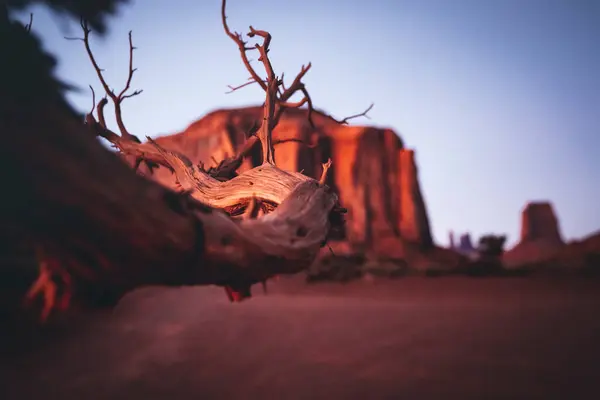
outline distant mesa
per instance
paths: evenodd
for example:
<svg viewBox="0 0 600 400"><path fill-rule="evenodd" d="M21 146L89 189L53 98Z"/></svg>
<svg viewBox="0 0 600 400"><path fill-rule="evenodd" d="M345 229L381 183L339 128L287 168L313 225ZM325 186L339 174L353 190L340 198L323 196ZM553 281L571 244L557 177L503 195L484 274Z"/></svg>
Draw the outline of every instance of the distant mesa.
<svg viewBox="0 0 600 400"><path fill-rule="evenodd" d="M449 232L450 249L468 258L471 262L467 267L470 271L480 273L525 274L541 272L579 272L589 275L600 275L600 231L580 240L565 243L561 233L559 220L551 203L547 201L541 202L529 202L523 209L521 215L521 233L519 241L513 248L507 251L502 251L506 240L506 235L485 235L480 238L477 247L473 246L470 235L466 233L461 235L457 244L453 231Z"/></svg>
<svg viewBox="0 0 600 400"><path fill-rule="evenodd" d="M563 245L564 242L560 233L558 220L551 202L533 202L526 205L522 213L521 230L521 242L529 242L533 241L544 240L557 245Z"/></svg>
<svg viewBox="0 0 600 400"><path fill-rule="evenodd" d="M580 240L572 241L564 245L559 249L544 253L537 259L524 264L518 266L539 272L571 272L582 273L587 276L600 276L600 230Z"/></svg>
<svg viewBox="0 0 600 400"><path fill-rule="evenodd" d="M458 249L461 253L468 254L473 252L476 250L472 243L471 237L470 233L466 233L462 235L461 234Z"/></svg>
<svg viewBox="0 0 600 400"><path fill-rule="evenodd" d="M449 235L450 239L450 249L451 249L471 259L477 257L477 249L473 246L471 237L470 233L465 233L460 235L458 244L455 243L454 232L450 231Z"/></svg>
<svg viewBox="0 0 600 400"><path fill-rule="evenodd" d="M521 235L519 243L515 247L504 253L503 260L506 267L511 268L540 262L544 260L552 257L566 245L560 232L559 222L551 202L530 202L524 208L521 215Z"/></svg>

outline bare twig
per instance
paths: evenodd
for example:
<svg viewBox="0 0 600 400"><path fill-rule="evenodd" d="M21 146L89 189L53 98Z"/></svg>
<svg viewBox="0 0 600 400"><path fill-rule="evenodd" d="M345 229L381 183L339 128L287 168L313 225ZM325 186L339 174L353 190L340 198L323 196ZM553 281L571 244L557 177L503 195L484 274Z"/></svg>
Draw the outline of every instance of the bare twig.
<svg viewBox="0 0 600 400"><path fill-rule="evenodd" d="M266 93L263 120L258 135L262 145L263 163L275 164L272 136L272 131L277 125L284 110L290 108L299 108L306 104L312 109L312 102L301 80L311 67L310 63L306 66L302 66L301 70L289 88L285 88L283 80L284 74L279 79L275 73L268 55L272 38L269 32L256 29L250 25L247 36L251 38L258 37L262 38L262 43L257 43L251 48L238 32L232 33L227 24L226 9L226 0L222 0L222 21L225 32L238 46L243 62L252 78ZM266 79L261 79L250 63L246 52L252 49L258 50L259 55L258 59L262 64L266 73ZM289 101L294 94L299 92L303 94L303 98L295 103ZM237 87L228 86L233 91L252 84L246 83ZM311 126L315 126L312 120L312 114L310 110L308 115Z"/></svg>
<svg viewBox="0 0 600 400"><path fill-rule="evenodd" d="M86 51L100 81L105 93L105 97L102 98L95 107L97 112L98 121L94 118L95 92L92 86L89 86L92 92L92 100L93 104L90 112L85 118L85 123L92 129L93 133L106 139L113 144L116 149L123 149L123 140L139 143L141 143L138 137L129 132L124 124L121 105L125 99L141 94L144 90L137 90L127 94L131 86L133 75L137 69L133 67L133 51L137 48L133 47L132 32L129 30L129 71L125 86L118 95L110 88L103 75L103 69L100 68L93 54L89 41L89 36L91 31L86 20L81 19L80 23L83 33L83 38L66 37L67 40L81 40L84 44ZM104 108L108 103L107 95L112 101L114 106L116 121L121 135L120 137L108 129L104 114ZM138 169L142 162L146 164L151 175L154 169L159 166L154 162L137 157L133 162L134 171Z"/></svg>
<svg viewBox="0 0 600 400"><path fill-rule="evenodd" d="M307 66L302 65L301 70L297 75L292 83L289 88L285 90L284 94L281 98L281 101L285 102L289 100L294 94L304 88L304 84L301 81L302 79L310 69L312 65L310 62Z"/></svg>
<svg viewBox="0 0 600 400"><path fill-rule="evenodd" d="M252 48L245 47L247 43L243 40L241 35L237 32L231 32L227 24L226 19L227 19L225 11L226 9L226 0L223 0L222 5L221 11L222 21L223 26L226 33L238 46L242 60L248 71L253 79L260 85L262 89L266 91L267 87L266 83L262 80L256 72L251 65L246 52Z"/></svg>
<svg viewBox="0 0 600 400"><path fill-rule="evenodd" d="M30 32L32 27L33 19L33 13L30 13L30 16L29 23L25 25L25 28L27 32Z"/></svg>
<svg viewBox="0 0 600 400"><path fill-rule="evenodd" d="M84 44L86 51L106 94L112 101L114 105L116 121L122 137L127 138L132 138L125 125L123 120L121 104L124 100L141 94L144 90L136 90L131 93L126 93L130 88L133 75L137 69L133 67L133 52L137 48L133 46L132 35L132 31L129 31L129 66L128 75L125 86L118 95L108 85L102 73L103 69L99 67L91 49L89 38L91 31L87 21L82 19L80 23L83 33L83 38L64 37L68 40L81 40Z"/></svg>
<svg viewBox="0 0 600 400"><path fill-rule="evenodd" d="M107 129L107 127L104 115L104 108L108 103L108 101L106 97L104 97L98 102L97 107L98 121L103 128Z"/></svg>
<svg viewBox="0 0 600 400"><path fill-rule="evenodd" d="M226 86L231 90L225 93L227 94L232 93L235 91L245 87L256 83L256 81L252 80L240 85L233 87L235 86L230 85Z"/></svg>
<svg viewBox="0 0 600 400"><path fill-rule="evenodd" d="M94 110L96 106L95 96L95 92L92 86L90 85L88 85L92 93L92 107L89 113L89 114L93 114Z"/></svg>
<svg viewBox="0 0 600 400"><path fill-rule="evenodd" d="M374 103L371 103L371 105L361 113L352 115L341 120L336 119L330 115L328 115L329 117L333 119L337 122L341 124L348 124L349 121L356 118L363 117L370 119L369 115L368 117L368 112L374 107Z"/></svg>
<svg viewBox="0 0 600 400"><path fill-rule="evenodd" d="M319 182L321 185L325 184L327 178L327 174L332 164L332 163L331 159L328 159L328 161L326 163L322 164L322 168L323 168L321 176Z"/></svg>

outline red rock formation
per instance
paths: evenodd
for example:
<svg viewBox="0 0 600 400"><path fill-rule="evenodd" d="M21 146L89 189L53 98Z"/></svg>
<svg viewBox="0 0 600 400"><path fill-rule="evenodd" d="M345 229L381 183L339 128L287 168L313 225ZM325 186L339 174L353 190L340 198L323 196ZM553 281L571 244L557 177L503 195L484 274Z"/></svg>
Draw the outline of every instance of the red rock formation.
<svg viewBox="0 0 600 400"><path fill-rule="evenodd" d="M589 269L597 274L600 273L600 230L580 240L570 242L564 246L556 255L546 262L558 268L581 269Z"/></svg>
<svg viewBox="0 0 600 400"><path fill-rule="evenodd" d="M579 272L590 273L597 276L600 274L600 231L579 240L572 241L558 248L553 248L552 251L538 251L536 254L537 258L529 261L526 266L540 272L546 272L551 271L555 272L564 271Z"/></svg>
<svg viewBox="0 0 600 400"><path fill-rule="evenodd" d="M400 187L399 189L401 194L400 201L401 208L400 217L400 233L402 237L410 241L424 244L428 246L432 245L433 243L429 227L429 222L424 203L418 179L418 173L413 150L401 149L399 155Z"/></svg>
<svg viewBox="0 0 600 400"><path fill-rule="evenodd" d="M313 113L314 128L308 122L306 110L290 109L284 113L273 134L277 166L285 170L303 171L308 176L319 177L322 170L321 164L331 157L333 163L326 182L338 192L343 206L348 209L346 232L342 239L348 242L350 251L359 251L385 257L402 258L404 251L403 241L417 244L425 249L433 245L427 214L418 179L414 151L405 149L399 136L393 130L370 127L342 125L319 111ZM183 153L196 163L203 162L208 166L236 153L244 142L247 134L262 117L262 107L248 107L237 109L223 109L212 112L192 124L183 132L158 138L157 142L163 147ZM167 169L161 169L155 172L154 178L166 185L173 186L176 180ZM261 149L256 145L251 155L244 162L242 170L257 166L261 158ZM317 144L314 148L306 145L310 143Z"/></svg>
<svg viewBox="0 0 600 400"><path fill-rule="evenodd" d="M553 243L564 244L559 229L558 221L551 204L547 202L528 203L522 213L521 230L521 242L540 240L542 239Z"/></svg>
<svg viewBox="0 0 600 400"><path fill-rule="evenodd" d="M560 233L558 220L555 214L552 204L548 202L533 202L527 204L522 212L521 223L521 237L519 243L513 248L504 254L503 260L507 267L512 267L529 264L536 263L553 256L565 245Z"/></svg>

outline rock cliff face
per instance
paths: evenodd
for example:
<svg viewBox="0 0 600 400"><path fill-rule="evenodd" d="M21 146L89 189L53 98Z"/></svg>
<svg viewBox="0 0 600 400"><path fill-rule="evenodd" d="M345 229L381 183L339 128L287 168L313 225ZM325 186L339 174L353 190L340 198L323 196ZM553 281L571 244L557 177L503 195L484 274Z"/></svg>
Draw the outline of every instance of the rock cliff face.
<svg viewBox="0 0 600 400"><path fill-rule="evenodd" d="M338 192L342 205L348 209L346 232L338 239L347 245L340 246L350 252L361 252L384 257L403 258L404 242L420 245L425 249L432 247L433 243L426 209L419 183L414 151L405 149L399 136L393 130L371 127L342 125L319 111L313 113L314 129L309 123L306 110L293 109L285 112L273 134L276 163L284 170L302 171L307 175L318 178L322 171L321 164L331 157L333 165L328 174L328 184ZM183 153L196 163L202 162L208 166L236 153L245 141L247 132L262 119L262 106L236 109L223 109L212 112L192 124L183 132L158 138L157 142L163 147ZM258 165L261 159L260 146L255 146L252 153L244 162L242 171ZM167 169L158 169L153 178L168 186L174 186L175 179ZM313 147L306 144L317 144Z"/></svg>
<svg viewBox="0 0 600 400"><path fill-rule="evenodd" d="M551 257L559 251L565 244L560 233L559 223L551 203L547 202L533 202L527 204L522 212L521 219L521 235L519 243L513 248L504 254L503 261L507 267L512 267L536 263Z"/></svg>

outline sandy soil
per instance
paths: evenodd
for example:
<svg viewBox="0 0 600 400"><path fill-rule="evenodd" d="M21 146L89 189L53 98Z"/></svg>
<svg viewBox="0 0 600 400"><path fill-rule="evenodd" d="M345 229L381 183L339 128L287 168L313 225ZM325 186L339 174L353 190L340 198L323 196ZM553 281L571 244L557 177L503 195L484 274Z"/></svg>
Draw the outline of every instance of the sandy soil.
<svg viewBox="0 0 600 400"><path fill-rule="evenodd" d="M296 279L283 279L272 285L268 296L261 295L259 286L255 298L240 304L230 304L220 288L147 288L131 294L113 312L82 317L77 326L32 352L3 358L0 368L0 398L8 399L338 399L600 399L600 281L519 278L489 279L448 278L408 278L390 282L358 282L346 285L324 284L306 287Z"/></svg>

